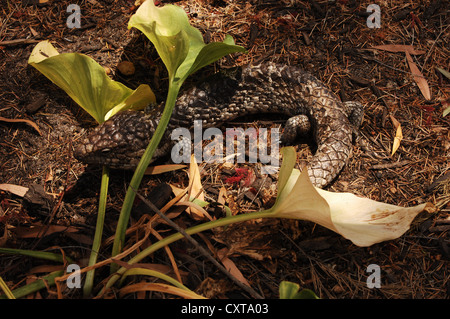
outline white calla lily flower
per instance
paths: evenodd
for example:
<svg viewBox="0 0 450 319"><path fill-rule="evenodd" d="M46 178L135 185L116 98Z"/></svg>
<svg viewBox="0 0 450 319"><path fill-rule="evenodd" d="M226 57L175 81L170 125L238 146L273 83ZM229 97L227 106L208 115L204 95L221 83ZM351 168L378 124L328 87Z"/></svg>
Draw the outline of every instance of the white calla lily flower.
<svg viewBox="0 0 450 319"><path fill-rule="evenodd" d="M357 246L369 246L380 242L397 238L401 236L409 229L412 222L419 213L433 206L432 204L426 203L407 208L379 202L366 198L360 197L350 193L339 193L327 191L314 187L309 178L306 169L301 173L298 169L293 169L295 162L295 151L291 148L284 148L283 153L283 164L280 171L279 186L279 193L275 204L272 208L272 217L298 219L311 221L330 229L350 240Z"/></svg>

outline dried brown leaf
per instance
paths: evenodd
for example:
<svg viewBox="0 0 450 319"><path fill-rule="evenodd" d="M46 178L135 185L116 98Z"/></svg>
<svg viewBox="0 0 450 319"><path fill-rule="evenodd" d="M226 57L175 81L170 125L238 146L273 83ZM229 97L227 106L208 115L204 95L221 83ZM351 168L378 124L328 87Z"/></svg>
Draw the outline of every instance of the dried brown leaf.
<svg viewBox="0 0 450 319"><path fill-rule="evenodd" d="M387 51L392 52L403 52L411 54L416 55L424 54L426 52L422 50L416 50L410 45L401 45L393 44L389 44L387 45L382 45L371 47L371 49L375 49Z"/></svg>
<svg viewBox="0 0 450 319"><path fill-rule="evenodd" d="M241 272L237 267L233 261L227 257L227 256L229 249L227 248L223 248L217 251L217 255L221 262L227 270L228 271L238 280L242 283L250 287L250 285Z"/></svg>
<svg viewBox="0 0 450 319"><path fill-rule="evenodd" d="M201 183L200 171L194 155L193 153L191 156L189 171L189 178L188 195L190 200L194 199L198 199L204 202L204 196L203 187ZM190 206L185 210L195 219L203 219L207 216L209 216L204 209L198 209L198 207L192 205L188 205Z"/></svg>
<svg viewBox="0 0 450 319"><path fill-rule="evenodd" d="M204 217L208 218L209 220L213 220L213 219L208 212L201 207L195 203L190 201L181 201L173 205L176 206L187 206L192 209L196 212L194 216L195 216L200 219L204 219Z"/></svg>
<svg viewBox="0 0 450 319"><path fill-rule="evenodd" d="M8 191L9 192L15 195L22 197L27 193L28 189L27 187L11 184L0 184L0 190Z"/></svg>
<svg viewBox="0 0 450 319"><path fill-rule="evenodd" d="M431 95L428 83L427 81L416 65L412 59L411 55L407 52L405 52L408 63L408 64L413 75L414 79L418 86L422 94L425 98L425 99L429 100L431 99Z"/></svg>
<svg viewBox="0 0 450 319"><path fill-rule="evenodd" d="M225 205L226 202L227 192L226 188L222 186L219 191L219 193L217 201L220 204Z"/></svg>
<svg viewBox="0 0 450 319"><path fill-rule="evenodd" d="M173 270L176 276L177 280L181 283L183 282L177 264L173 255L168 245L167 245L163 247L170 260L173 268ZM151 228L151 232L159 241L163 240L163 238L155 229Z"/></svg>

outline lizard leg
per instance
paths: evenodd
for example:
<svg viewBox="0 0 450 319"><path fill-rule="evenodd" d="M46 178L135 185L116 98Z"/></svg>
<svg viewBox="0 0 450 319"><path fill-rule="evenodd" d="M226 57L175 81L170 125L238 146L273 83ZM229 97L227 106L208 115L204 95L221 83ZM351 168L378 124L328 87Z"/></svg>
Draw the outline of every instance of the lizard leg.
<svg viewBox="0 0 450 319"><path fill-rule="evenodd" d="M285 125L284 130L281 136L281 142L286 145L290 145L294 144L299 137L304 136L311 130L311 124L309 118L305 115L301 114L292 117L288 119Z"/></svg>

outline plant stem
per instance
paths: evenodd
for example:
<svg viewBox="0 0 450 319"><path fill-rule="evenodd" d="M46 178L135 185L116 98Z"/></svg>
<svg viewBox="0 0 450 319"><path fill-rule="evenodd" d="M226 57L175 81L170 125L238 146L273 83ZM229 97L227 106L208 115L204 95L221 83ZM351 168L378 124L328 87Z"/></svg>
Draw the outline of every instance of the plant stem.
<svg viewBox="0 0 450 319"><path fill-rule="evenodd" d="M181 83L177 81L170 81L168 94L164 110L153 136L140 161L130 182L120 214L116 231L112 252L112 256L115 256L121 252L123 248L125 239L125 233L128 223L132 207L135 197L135 193L132 188L138 189L147 168L151 161L152 157L158 146L164 134L167 127L175 105L177 96L181 87ZM114 262L111 266L111 273L115 272L118 267Z"/></svg>
<svg viewBox="0 0 450 319"><path fill-rule="evenodd" d="M234 223L246 221L253 219L273 217L272 209L262 211L245 214L242 214L211 221L201 224L194 226L185 230L187 234L191 235L207 230L217 227L221 227L229 225ZM158 250L180 239L185 238L182 234L178 232L163 239L159 241L148 247L137 255L128 261L130 265L138 262ZM122 266L110 279L107 283L104 289L110 288L121 276L127 269Z"/></svg>
<svg viewBox="0 0 450 319"><path fill-rule="evenodd" d="M103 229L105 216L107 197L108 188L109 180L109 169L107 166L103 166L100 193L99 200L99 204L96 228L94 239L88 266L92 266L96 263L102 240ZM88 297L91 293L93 286L94 277L95 273L95 269L89 270L86 275L86 278L83 290L84 297Z"/></svg>
<svg viewBox="0 0 450 319"><path fill-rule="evenodd" d="M120 284L124 281L127 276L132 275L143 275L155 277L163 280L166 281L174 286L179 288L190 292L193 293L193 291L192 291L177 280L169 276L158 271L153 270L144 268L131 268L133 269L128 269L123 275L121 279Z"/></svg>
<svg viewBox="0 0 450 319"><path fill-rule="evenodd" d="M48 252L42 251L24 250L20 249L4 248L0 247L0 253L5 254L14 254L26 256L48 260L58 262L64 263L66 261L73 264L73 260L67 256L63 256L59 254Z"/></svg>
<svg viewBox="0 0 450 319"><path fill-rule="evenodd" d="M1 276L0 278L0 287L3 291L5 295L8 299L16 299L16 298L9 288L3 280Z"/></svg>
<svg viewBox="0 0 450 319"><path fill-rule="evenodd" d="M54 285L55 281L55 278L63 275L65 271L55 271L30 284L24 286L16 289L12 291L14 297L18 299L27 295L35 292L46 287ZM2 295L0 299L4 299L7 297Z"/></svg>

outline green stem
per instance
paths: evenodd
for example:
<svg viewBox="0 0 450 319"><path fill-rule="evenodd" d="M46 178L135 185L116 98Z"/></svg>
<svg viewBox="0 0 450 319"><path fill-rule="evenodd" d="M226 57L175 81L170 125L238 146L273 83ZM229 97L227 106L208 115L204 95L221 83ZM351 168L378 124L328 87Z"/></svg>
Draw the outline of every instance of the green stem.
<svg viewBox="0 0 450 319"><path fill-rule="evenodd" d="M0 246L0 253L9 254L14 254L26 256L48 260L58 262L62 262L63 264L66 260L69 264L75 262L70 258L67 256L61 256L63 255L53 253L40 251L26 250L19 249L5 248L1 248Z"/></svg>
<svg viewBox="0 0 450 319"><path fill-rule="evenodd" d="M229 225L234 223L246 221L253 219L266 218L273 217L273 210L271 209L262 211L228 217L208 222L198 225L192 227L185 230L187 234L191 235L207 230L217 227L221 227ZM137 255L128 261L130 265L138 262L160 249L180 239L184 238L182 234L178 232L163 239L148 247ZM110 288L121 276L127 269L122 266L110 279L106 285L104 289Z"/></svg>
<svg viewBox="0 0 450 319"><path fill-rule="evenodd" d="M158 271L153 270L144 268L133 268L131 269L130 269L124 273L119 284L120 284L120 286L127 276L134 275L143 275L155 277L163 280L166 281L174 286L187 291L192 292L192 291L177 280L173 278Z"/></svg>
<svg viewBox="0 0 450 319"><path fill-rule="evenodd" d="M6 297L6 298L11 299L16 299L16 298L9 288L3 280L1 276L0 277L0 287L3 291Z"/></svg>
<svg viewBox="0 0 450 319"><path fill-rule="evenodd" d="M100 248L102 240L103 229L105 216L107 197L108 188L109 180L109 169L107 166L103 166L101 185L99 200L99 204L97 220L96 229L94 237L93 244L90 257L88 266L94 265L97 261L98 255ZM95 268L87 272L84 286L83 291L84 297L88 297L91 293L93 286L94 277L95 273Z"/></svg>
<svg viewBox="0 0 450 319"><path fill-rule="evenodd" d="M55 271L46 276L45 276L38 280L32 283L16 289L12 291L13 294L16 299L21 298L35 292L48 286L51 286L55 284L55 278L64 275L64 271ZM4 299L7 297L3 295L0 298L0 299Z"/></svg>
<svg viewBox="0 0 450 319"><path fill-rule="evenodd" d="M151 159L159 144L164 134L167 127L175 105L177 96L181 86L181 83L177 81L170 81L169 86L169 91L162 116L152 138L139 163L130 182L120 214L115 236L112 252L112 256L115 256L121 252L123 248L125 239L125 233L128 223L132 207L135 197L135 193L133 189L138 190L146 169L150 163ZM111 272L115 272L118 267L114 262L111 266Z"/></svg>

